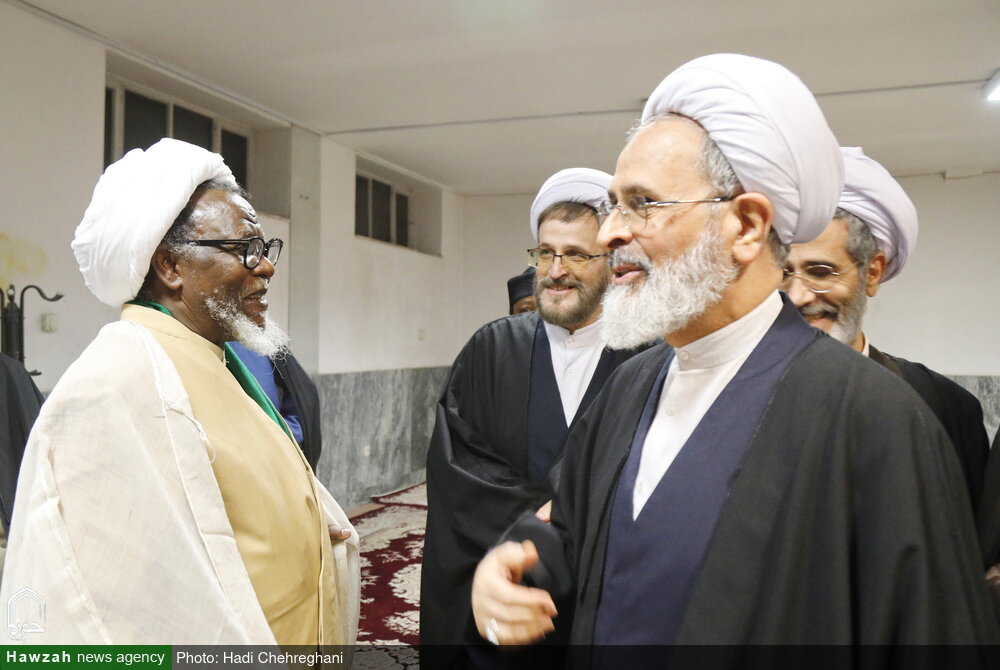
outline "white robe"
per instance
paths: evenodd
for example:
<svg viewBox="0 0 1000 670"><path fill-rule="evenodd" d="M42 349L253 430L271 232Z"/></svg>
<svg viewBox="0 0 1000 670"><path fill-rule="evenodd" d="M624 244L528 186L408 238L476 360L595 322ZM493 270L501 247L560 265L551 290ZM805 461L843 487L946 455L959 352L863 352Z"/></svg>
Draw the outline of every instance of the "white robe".
<svg viewBox="0 0 1000 670"><path fill-rule="evenodd" d="M12 528L0 594L8 637L29 643L232 644L276 644L240 556L211 465L206 436L193 414L183 383L168 355L145 328L128 320L108 324L65 374L42 409L26 448L19 479ZM334 546L334 587L323 607L341 613L332 644L353 645L356 638L360 595L357 533ZM328 524L350 528L349 520L324 487L316 483Z"/></svg>

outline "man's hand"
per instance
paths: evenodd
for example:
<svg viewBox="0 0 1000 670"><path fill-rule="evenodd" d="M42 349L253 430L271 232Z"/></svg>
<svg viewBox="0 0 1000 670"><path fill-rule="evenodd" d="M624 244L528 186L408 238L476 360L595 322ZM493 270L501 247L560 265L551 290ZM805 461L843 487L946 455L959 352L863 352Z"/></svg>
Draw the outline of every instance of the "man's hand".
<svg viewBox="0 0 1000 670"><path fill-rule="evenodd" d="M987 585L995 603L996 604L1000 604L1000 564L995 564L988 569L985 576Z"/></svg>
<svg viewBox="0 0 1000 670"><path fill-rule="evenodd" d="M550 500L547 502L536 511L536 517L542 521L546 523L551 523L551 518L552 500Z"/></svg>
<svg viewBox="0 0 1000 670"><path fill-rule="evenodd" d="M328 526L331 543L334 545L351 537L352 531L348 528L340 528L332 525Z"/></svg>
<svg viewBox="0 0 1000 670"><path fill-rule="evenodd" d="M550 594L541 589L525 587L519 584L522 574L536 564L539 557L534 544L528 540L521 543L507 542L495 548L486 555L477 567L472 588L472 607L478 631L486 639L496 644L511 645L535 642L555 629L551 618L558 614Z"/></svg>

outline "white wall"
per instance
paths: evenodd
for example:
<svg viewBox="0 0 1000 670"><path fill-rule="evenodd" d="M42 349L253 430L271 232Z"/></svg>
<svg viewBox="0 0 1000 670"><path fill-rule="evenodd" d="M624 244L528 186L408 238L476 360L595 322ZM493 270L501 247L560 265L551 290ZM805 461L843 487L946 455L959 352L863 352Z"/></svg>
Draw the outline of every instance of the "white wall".
<svg viewBox="0 0 1000 670"><path fill-rule="evenodd" d="M951 375L1000 375L1000 239L1000 173L971 178L946 180L938 176L902 178L900 182L916 205L920 219L920 230L916 250L901 274L883 286L870 304L865 330L877 348L922 363L939 372Z"/></svg>
<svg viewBox="0 0 1000 670"><path fill-rule="evenodd" d="M469 334L457 327L462 321L462 199L445 191L442 196L442 255L437 256L354 235L354 210L356 158L354 152L329 140L322 140L321 199L322 220L318 301L319 329L319 372L327 373L449 365Z"/></svg>
<svg viewBox="0 0 1000 670"><path fill-rule="evenodd" d="M444 192L441 255L435 256L353 236L354 153L300 129L291 129L290 239L297 249L295 266L282 264L291 281L289 317L297 354L311 372L335 372L448 365L475 328L506 313L506 279L525 267L523 250L533 245L526 220L533 195L461 197ZM5 205L0 228L0 286L36 283L50 293L61 292L68 296L58 303L45 303L32 293L27 299L27 366L44 371L37 384L47 392L103 324L117 317L117 311L103 306L85 289L68 246L102 168L105 62L104 46L4 3L0 3L0 92L0 201ZM922 229L917 249L904 273L885 286L872 302L866 325L873 343L889 352L917 360L947 374L1000 374L1000 349L997 345L1000 263L996 260L1000 239L1000 174L957 180L928 177L901 179L919 209ZM54 312L60 324L56 333L41 333L40 315Z"/></svg>
<svg viewBox="0 0 1000 670"><path fill-rule="evenodd" d="M76 358L102 324L115 317L118 312L100 304L85 287L70 248L73 233L81 218L102 169L104 108L105 58L102 46L9 5L0 2L0 42L3 46L0 69L0 203L4 203L0 228L0 287L15 284L19 293L26 284L37 284L49 294L60 292L66 296L58 303L46 303L31 291L26 298L26 367L44 372L34 380L43 391L49 391L70 362ZM41 333L41 313L55 313L60 327L53 333Z"/></svg>
<svg viewBox="0 0 1000 670"><path fill-rule="evenodd" d="M468 338L479 326L509 313L506 280L527 268L527 249L534 246L528 223L530 207L535 197L531 195L465 197L465 240L463 246L463 283L462 302L465 310L461 328Z"/></svg>

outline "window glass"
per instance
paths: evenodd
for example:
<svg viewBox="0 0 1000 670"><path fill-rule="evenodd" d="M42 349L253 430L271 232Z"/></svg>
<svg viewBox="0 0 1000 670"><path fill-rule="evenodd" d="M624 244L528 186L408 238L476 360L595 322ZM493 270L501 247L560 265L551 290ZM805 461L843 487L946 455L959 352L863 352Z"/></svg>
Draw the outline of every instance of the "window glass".
<svg viewBox="0 0 1000 670"><path fill-rule="evenodd" d="M212 149L212 119L174 104L173 111L173 137L210 150Z"/></svg>
<svg viewBox="0 0 1000 670"><path fill-rule="evenodd" d="M124 127L124 153L136 148L145 149L167 135L167 105L130 91L125 91Z"/></svg>
<svg viewBox="0 0 1000 670"><path fill-rule="evenodd" d="M369 237L369 180L357 174L356 178L355 221L355 234Z"/></svg>
<svg viewBox="0 0 1000 670"><path fill-rule="evenodd" d="M384 241L391 242L391 204L392 190L389 184L372 179L372 203L371 207L372 215L372 238Z"/></svg>
<svg viewBox="0 0 1000 670"><path fill-rule="evenodd" d="M221 154L239 184L244 186L247 184L248 142L245 136L222 129L221 136Z"/></svg>
<svg viewBox="0 0 1000 670"><path fill-rule="evenodd" d="M113 152L114 142L114 89L106 87L105 96L104 142L104 166L105 168L113 162L114 158Z"/></svg>
<svg viewBox="0 0 1000 670"><path fill-rule="evenodd" d="M408 197L397 193L396 196L395 243L402 246L408 246L408 224L409 220L408 213Z"/></svg>

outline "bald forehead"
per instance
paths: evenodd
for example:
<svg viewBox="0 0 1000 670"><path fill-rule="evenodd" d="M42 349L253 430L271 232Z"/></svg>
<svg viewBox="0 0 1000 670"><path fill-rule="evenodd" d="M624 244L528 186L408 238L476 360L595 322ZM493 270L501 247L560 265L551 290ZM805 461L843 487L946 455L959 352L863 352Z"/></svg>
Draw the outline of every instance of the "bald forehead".
<svg viewBox="0 0 1000 670"><path fill-rule="evenodd" d="M701 161L707 134L701 126L691 119L680 116L667 116L654 121L649 125L638 129L619 155L614 176L609 191L617 197L637 193L647 194L652 188L673 189L672 181L691 182L705 181Z"/></svg>
<svg viewBox="0 0 1000 670"><path fill-rule="evenodd" d="M197 229L230 230L228 234L234 237L243 237L261 233L254 208L245 198L236 193L215 189L204 189L192 195L193 207L190 219Z"/></svg>

